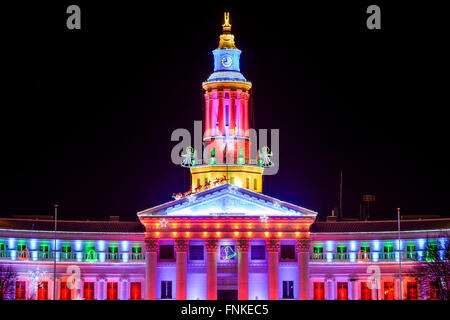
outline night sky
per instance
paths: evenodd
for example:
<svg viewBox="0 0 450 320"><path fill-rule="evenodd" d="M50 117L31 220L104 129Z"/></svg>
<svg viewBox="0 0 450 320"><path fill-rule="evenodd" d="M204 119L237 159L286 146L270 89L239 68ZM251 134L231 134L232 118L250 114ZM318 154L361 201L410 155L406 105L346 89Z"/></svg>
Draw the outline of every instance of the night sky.
<svg viewBox="0 0 450 320"><path fill-rule="evenodd" d="M438 5L426 4L372 2L318 1L314 5L296 1L296 8L276 1L265 5L260 2L250 3L188 2L183 7L171 1L164 7L139 2L81 1L51 3L24 3L2 10L7 27L2 34L4 92L1 99L1 159L0 217L9 217L15 214L53 214L53 203L60 203L60 219L107 220L110 215L119 215L121 220L136 220L136 212L171 200L172 193L189 190L189 171L171 163L170 152L175 143L170 141L171 132L179 127L193 131L193 120L203 120L201 84L213 70L211 51L217 47L225 10L229 12L236 45L241 51L241 72L252 84L254 120L256 128L280 128L280 169L277 175L264 177L263 193L319 212L319 219L324 219L339 202L339 170L344 172L344 217L358 217L362 193L376 194L376 219L396 218L396 208L401 206L402 214L438 214L449 217L448 120L445 112L448 107L448 73L444 71L448 60L448 33L444 31L445 13ZM82 30L66 29L66 7L71 4L80 4ZM381 6L381 30L368 30L366 9L371 3Z"/></svg>

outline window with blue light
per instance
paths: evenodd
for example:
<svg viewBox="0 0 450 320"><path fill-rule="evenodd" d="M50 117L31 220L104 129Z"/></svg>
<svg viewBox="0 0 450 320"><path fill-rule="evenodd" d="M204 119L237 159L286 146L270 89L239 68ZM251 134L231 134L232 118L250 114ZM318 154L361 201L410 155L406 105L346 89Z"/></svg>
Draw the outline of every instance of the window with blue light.
<svg viewBox="0 0 450 320"><path fill-rule="evenodd" d="M202 245L190 245L189 248L189 259L192 260L204 260L204 246Z"/></svg>
<svg viewBox="0 0 450 320"><path fill-rule="evenodd" d="M251 259L254 260L265 260L266 258L266 254L265 245L252 245L251 248Z"/></svg>

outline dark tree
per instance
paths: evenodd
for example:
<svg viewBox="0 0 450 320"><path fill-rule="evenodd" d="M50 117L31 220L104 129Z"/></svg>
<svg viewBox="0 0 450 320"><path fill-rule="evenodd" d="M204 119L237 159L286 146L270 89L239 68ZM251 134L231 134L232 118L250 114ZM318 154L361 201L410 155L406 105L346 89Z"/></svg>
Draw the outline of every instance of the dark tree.
<svg viewBox="0 0 450 320"><path fill-rule="evenodd" d="M441 237L446 241L433 242L435 241L427 241L427 246L424 253L422 261L418 262L418 265L416 269L418 279L421 279L421 289L428 299L441 300L450 300L450 253L449 238L448 235L445 237Z"/></svg>
<svg viewBox="0 0 450 320"><path fill-rule="evenodd" d="M12 294L14 287L16 276L16 274L11 267L7 266L0 265L0 300L5 300L10 298Z"/></svg>

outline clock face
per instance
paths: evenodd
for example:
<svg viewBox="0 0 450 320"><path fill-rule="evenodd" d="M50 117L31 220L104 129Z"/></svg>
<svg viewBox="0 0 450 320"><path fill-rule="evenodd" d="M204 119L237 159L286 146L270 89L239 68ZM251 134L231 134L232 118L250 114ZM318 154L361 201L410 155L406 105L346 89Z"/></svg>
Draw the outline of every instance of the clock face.
<svg viewBox="0 0 450 320"><path fill-rule="evenodd" d="M222 58L221 62L224 67L230 67L232 64L232 58L229 56L227 55Z"/></svg>

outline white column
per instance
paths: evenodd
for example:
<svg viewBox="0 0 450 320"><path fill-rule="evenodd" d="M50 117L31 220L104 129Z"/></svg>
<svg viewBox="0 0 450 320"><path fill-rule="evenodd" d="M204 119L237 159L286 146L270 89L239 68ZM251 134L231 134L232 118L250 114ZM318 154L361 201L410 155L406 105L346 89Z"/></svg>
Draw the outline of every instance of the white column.
<svg viewBox="0 0 450 320"><path fill-rule="evenodd" d="M361 282L358 280L356 280L354 281L353 300L360 300L360 292Z"/></svg>
<svg viewBox="0 0 450 320"><path fill-rule="evenodd" d="M326 278L326 284L325 288L326 292L325 291L326 299L327 300L335 300L335 279L333 278Z"/></svg>
<svg viewBox="0 0 450 320"><path fill-rule="evenodd" d="M95 299L100 300L106 300L106 277L102 276L98 276L97 279L95 291L96 291L95 294L97 298Z"/></svg>
<svg viewBox="0 0 450 320"><path fill-rule="evenodd" d="M350 278L348 282L348 300L355 300L354 297L354 290L355 280Z"/></svg>
<svg viewBox="0 0 450 320"><path fill-rule="evenodd" d="M120 287L119 300L129 300L129 288L128 290L129 284L129 279L127 278L121 278L120 281Z"/></svg>

